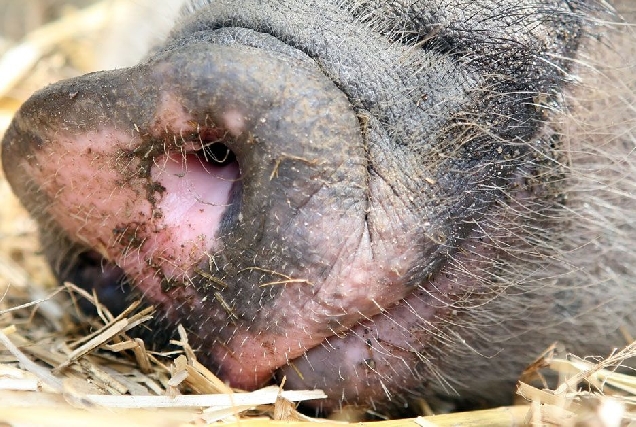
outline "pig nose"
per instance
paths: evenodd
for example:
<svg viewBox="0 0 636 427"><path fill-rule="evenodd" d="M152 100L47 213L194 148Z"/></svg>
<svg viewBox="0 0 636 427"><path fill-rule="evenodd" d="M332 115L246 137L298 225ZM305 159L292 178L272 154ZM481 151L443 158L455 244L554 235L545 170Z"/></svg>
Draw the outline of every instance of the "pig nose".
<svg viewBox="0 0 636 427"><path fill-rule="evenodd" d="M364 183L366 157L359 122L347 98L311 60L299 61L282 54L244 46L225 46L195 42L159 52L140 65L126 69L91 74L52 85L31 97L18 112L3 141L3 164L15 192L42 223L52 224L82 250L93 250L122 269L124 274L151 302L169 304L174 283L187 283L208 254L230 247L237 254L256 250L264 241L279 242L284 228L304 236L301 243L314 248L311 225L318 215L304 208L310 198L314 205L329 208L329 200L344 198L362 200L365 192L363 185L353 187L344 181ZM239 266L226 274L249 274ZM300 254L304 250L287 245L285 250Z"/></svg>

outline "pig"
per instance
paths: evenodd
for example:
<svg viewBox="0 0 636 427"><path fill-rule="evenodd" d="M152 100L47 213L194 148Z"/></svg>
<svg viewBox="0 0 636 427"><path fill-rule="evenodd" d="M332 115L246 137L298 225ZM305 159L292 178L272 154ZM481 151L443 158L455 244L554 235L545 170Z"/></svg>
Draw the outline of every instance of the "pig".
<svg viewBox="0 0 636 427"><path fill-rule="evenodd" d="M513 398L516 379L530 361L555 340L581 355L606 355L625 341L619 331L634 330L636 211L634 40L625 3L623 14L601 0L422 0L418 1L322 0L196 0L187 2L170 34L134 66L84 75L51 85L34 94L18 111L2 142L2 165L12 188L38 223L44 251L58 279L92 289L116 313L137 297L157 307L162 330L170 332L184 325L200 360L229 385L248 390L286 379L285 388L320 388L329 396L312 407L325 415L348 405L375 414L402 414L415 410L420 398L439 408L457 409L505 404Z"/></svg>

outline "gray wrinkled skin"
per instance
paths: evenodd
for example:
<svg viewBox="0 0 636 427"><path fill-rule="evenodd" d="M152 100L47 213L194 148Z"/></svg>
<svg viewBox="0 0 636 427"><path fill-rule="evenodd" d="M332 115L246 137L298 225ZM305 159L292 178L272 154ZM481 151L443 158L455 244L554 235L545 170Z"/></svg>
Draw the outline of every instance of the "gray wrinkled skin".
<svg viewBox="0 0 636 427"><path fill-rule="evenodd" d="M327 413L347 404L386 414L408 412L420 396L442 408L450 401L458 407L505 404L513 398L515 381L532 358L556 340L580 355L605 355L624 343L618 328L634 332L635 190L636 46L627 5L617 4L618 12L599 0L504 0L316 1L198 0L184 5L182 16L166 40L132 68L89 75L47 87L24 104L3 140L3 167L15 191L40 224L43 245L58 278L96 289L114 310L126 305L120 286L158 306L163 327L170 332L179 322L188 329L201 361L234 386L251 389L286 376L286 388L323 388L330 398L313 406ZM204 151L203 146L222 142L221 151Z"/></svg>

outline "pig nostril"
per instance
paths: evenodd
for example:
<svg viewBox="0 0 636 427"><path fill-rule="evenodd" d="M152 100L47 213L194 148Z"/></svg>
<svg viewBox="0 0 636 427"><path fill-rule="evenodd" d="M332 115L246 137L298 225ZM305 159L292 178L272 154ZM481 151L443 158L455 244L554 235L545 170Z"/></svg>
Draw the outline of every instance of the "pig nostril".
<svg viewBox="0 0 636 427"><path fill-rule="evenodd" d="M226 166L236 162L236 156L227 146L220 142L216 142L205 146L196 152L197 156L205 161L206 163L217 166Z"/></svg>
<svg viewBox="0 0 636 427"><path fill-rule="evenodd" d="M100 303L104 304L114 315L121 313L130 302L124 298L124 294L128 294L131 291L123 270L119 267L106 259L96 251L90 250L78 254L71 266L60 273L60 278L64 281L69 281L82 288L90 294L95 293ZM95 313L96 310L92 303L79 298L78 303L81 310L86 313Z"/></svg>

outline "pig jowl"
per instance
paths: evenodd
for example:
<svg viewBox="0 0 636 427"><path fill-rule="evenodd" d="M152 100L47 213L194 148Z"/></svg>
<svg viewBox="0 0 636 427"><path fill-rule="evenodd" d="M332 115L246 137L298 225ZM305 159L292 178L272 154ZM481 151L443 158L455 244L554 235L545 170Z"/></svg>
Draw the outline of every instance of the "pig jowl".
<svg viewBox="0 0 636 427"><path fill-rule="evenodd" d="M558 132L549 120L560 99L587 19L564 2L542 2L518 9L525 19L513 23L491 5L474 6L472 19L458 13L457 6L431 3L423 10L404 6L399 12L383 2L376 11L364 2L345 4L263 3L248 1L203 3L174 29L166 43L133 68L90 74L49 86L29 99L17 114L3 141L3 167L16 193L39 222L45 251L58 277L103 291L102 297L115 308L126 305L116 292L120 282L158 308L166 325L184 324L199 352L199 359L232 386L253 389L285 375L290 388L323 388L330 398L316 404L326 412L345 404L376 408L404 406L424 389L453 394L463 380L448 375L447 355L489 358L462 338L468 328L476 336L501 320L465 322L493 300L504 301L522 278L531 276L554 246L547 230L562 219L565 199L562 188L565 163ZM491 382L514 383L520 364ZM492 31L480 32L484 20L494 22ZM592 2L580 2L580 9L593 10ZM500 2L498 8L514 8L514 2Z"/></svg>

